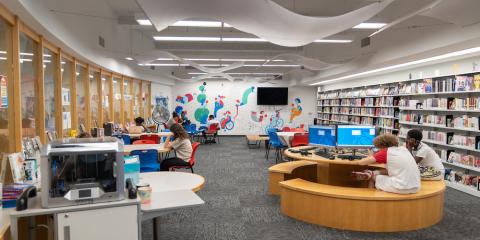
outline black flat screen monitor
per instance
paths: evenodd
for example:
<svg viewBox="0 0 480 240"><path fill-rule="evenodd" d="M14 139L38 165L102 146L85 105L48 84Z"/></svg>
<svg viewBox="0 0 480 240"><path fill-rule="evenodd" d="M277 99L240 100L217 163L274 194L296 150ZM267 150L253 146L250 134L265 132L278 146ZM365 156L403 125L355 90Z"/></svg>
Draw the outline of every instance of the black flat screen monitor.
<svg viewBox="0 0 480 240"><path fill-rule="evenodd" d="M288 103L288 88L286 87L258 87L257 98L257 105L287 105Z"/></svg>

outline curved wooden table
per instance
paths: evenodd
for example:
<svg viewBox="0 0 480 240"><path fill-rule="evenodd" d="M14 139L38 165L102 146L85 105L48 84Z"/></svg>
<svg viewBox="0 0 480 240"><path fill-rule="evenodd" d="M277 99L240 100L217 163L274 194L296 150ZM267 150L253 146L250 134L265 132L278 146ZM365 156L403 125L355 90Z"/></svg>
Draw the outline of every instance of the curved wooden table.
<svg viewBox="0 0 480 240"><path fill-rule="evenodd" d="M312 154L304 156L299 153L293 153L287 150L284 151L284 155L295 160L303 160L313 162L317 164L317 183L339 186L362 187L366 187L366 182L362 182L354 180L350 176L352 171L362 171L371 168L385 168L385 164L374 164L367 166L362 166L358 164L358 160L348 161L350 160L337 159L331 160L314 154L314 150L308 151ZM299 150L306 147L296 147L291 149Z"/></svg>
<svg viewBox="0 0 480 240"><path fill-rule="evenodd" d="M280 183L281 189L281 210L283 214L302 221L338 229L371 232L387 232L410 231L429 227L439 222L443 216L444 195L445 187L444 181L422 181L422 187L418 193L405 195L395 194L368 188L356 188L333 186L315 183L300 179L284 181Z"/></svg>
<svg viewBox="0 0 480 240"><path fill-rule="evenodd" d="M422 181L421 190L415 194L404 195L389 193L374 189L366 188L367 181L356 181L350 175L352 171L361 171L368 168L385 168L384 164L376 164L369 166L360 166L357 162L339 159L330 160L313 154L304 156L299 153L292 153L286 150L284 155L299 161L281 163L269 168L269 193L274 194L280 194L281 200L281 210L283 214L302 221L339 229L372 232L386 232L409 231L429 227L439 222L443 216L445 183L441 181ZM316 178L312 178L312 163L316 163Z"/></svg>
<svg viewBox="0 0 480 240"><path fill-rule="evenodd" d="M204 177L197 174L188 173L184 172L180 172L160 171L161 172L156 172L140 173L140 182L144 183L148 183L152 189L152 193L159 192L171 191L182 190L190 190L196 192L203 189L205 181Z"/></svg>

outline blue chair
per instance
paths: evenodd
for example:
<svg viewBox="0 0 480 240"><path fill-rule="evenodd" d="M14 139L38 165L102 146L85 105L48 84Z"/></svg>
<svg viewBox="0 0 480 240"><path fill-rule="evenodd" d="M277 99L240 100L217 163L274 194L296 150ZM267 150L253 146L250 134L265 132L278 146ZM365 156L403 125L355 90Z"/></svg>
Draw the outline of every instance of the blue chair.
<svg viewBox="0 0 480 240"><path fill-rule="evenodd" d="M193 141L195 137L196 137L198 133L196 124L185 125L185 130L187 131L190 136L192 140Z"/></svg>
<svg viewBox="0 0 480 240"><path fill-rule="evenodd" d="M269 143L267 148L266 159L268 160L270 148L271 147L275 148L275 162L277 163L279 159L282 160L283 160L282 153L281 151L285 148L287 147L281 141L277 134L277 129L272 128L267 130L269 137Z"/></svg>
<svg viewBox="0 0 480 240"><path fill-rule="evenodd" d="M158 151L153 149L148 149L150 150L137 150L131 151L130 156L138 155L140 162L140 172L156 172L160 170L160 165L158 161Z"/></svg>
<svg viewBox="0 0 480 240"><path fill-rule="evenodd" d="M122 137L123 141L125 145L130 145L131 143L131 137L128 135L123 134Z"/></svg>

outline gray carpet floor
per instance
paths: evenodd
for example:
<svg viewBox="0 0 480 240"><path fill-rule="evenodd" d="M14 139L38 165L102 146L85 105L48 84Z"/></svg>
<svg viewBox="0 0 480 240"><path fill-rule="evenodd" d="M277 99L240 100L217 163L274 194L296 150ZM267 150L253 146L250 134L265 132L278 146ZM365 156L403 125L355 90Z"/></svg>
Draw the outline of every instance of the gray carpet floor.
<svg viewBox="0 0 480 240"><path fill-rule="evenodd" d="M393 240L420 239L426 240L441 239L480 239L480 199L452 189L447 189L446 196L444 218L440 223L430 228L411 232L379 234L337 230L310 224L292 219L279 213L279 197L268 195L268 167L274 164L272 150L269 163L264 159L265 148L251 149L247 148L244 137L222 137L220 144L202 145L198 149L196 161L195 172L205 177L206 181L205 188L199 191L198 195L206 202L205 206L182 210L163 216L159 220L161 227L161 240L175 240L190 239L213 240L229 239L233 240L256 239L300 239L304 240L357 239L389 239ZM143 240L152 239L152 221L143 222Z"/></svg>

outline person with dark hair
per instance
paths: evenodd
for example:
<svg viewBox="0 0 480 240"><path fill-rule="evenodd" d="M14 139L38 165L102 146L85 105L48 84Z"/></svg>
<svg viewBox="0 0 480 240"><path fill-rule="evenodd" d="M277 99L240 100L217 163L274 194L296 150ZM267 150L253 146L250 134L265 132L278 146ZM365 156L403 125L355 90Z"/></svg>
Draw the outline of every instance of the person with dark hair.
<svg viewBox="0 0 480 240"><path fill-rule="evenodd" d="M189 162L193 150L192 145L190 141L190 137L183 127L177 123L171 125L170 130L173 134L173 141L170 141L170 138L166 138L165 147L174 149L176 153L176 157L166 159L162 161L160 167L160 171L169 171L169 168L173 166L189 166Z"/></svg>
<svg viewBox="0 0 480 240"><path fill-rule="evenodd" d="M210 130L211 125L215 124L217 126L217 130L221 129L220 128L220 122L214 118L214 115L209 115L207 123L207 129L204 129L202 132L203 138L204 136L205 143L208 143L207 138L206 131ZM211 143L216 143L215 139L217 134L218 133L214 133L214 137L212 141L211 139Z"/></svg>
<svg viewBox="0 0 480 240"><path fill-rule="evenodd" d="M172 125L177 123L181 123L180 121L180 117L177 112L173 111L175 112L172 112L172 117L168 120L166 124L169 129Z"/></svg>
<svg viewBox="0 0 480 240"><path fill-rule="evenodd" d="M377 163L386 164L386 169L373 171L369 170L366 170L362 172L352 172L352 176L356 177L359 180L369 180L369 186L383 191L401 194L410 194L418 192L420 188L420 173L416 164L415 160L405 147L398 147L398 140L396 136L389 134L385 134L376 137L373 142L374 146L379 150L377 152L363 159L358 161L358 165L368 165Z"/></svg>
<svg viewBox="0 0 480 240"><path fill-rule="evenodd" d="M408 131L406 141L406 147L411 153L419 167L422 179L427 180L442 180L444 175L445 170L440 157L438 155L431 147L426 144L422 142L423 136L422 131L417 129L413 129Z"/></svg>

